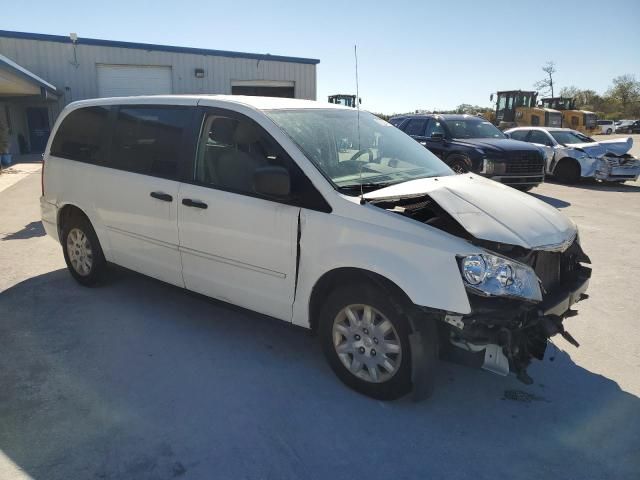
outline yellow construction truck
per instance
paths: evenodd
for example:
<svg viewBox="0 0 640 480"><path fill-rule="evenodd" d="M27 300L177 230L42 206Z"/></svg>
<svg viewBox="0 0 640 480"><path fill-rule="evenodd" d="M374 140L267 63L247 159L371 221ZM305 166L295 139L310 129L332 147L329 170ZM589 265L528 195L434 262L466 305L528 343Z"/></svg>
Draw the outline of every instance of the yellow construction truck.
<svg viewBox="0 0 640 480"><path fill-rule="evenodd" d="M511 90L513 91L501 91L497 92L495 115L490 120L502 130L519 126L536 126L561 127L562 123L562 113L555 109L537 106L536 103L538 93L534 91ZM493 93L490 98L493 102Z"/></svg>
<svg viewBox="0 0 640 480"><path fill-rule="evenodd" d="M561 111L562 115L562 127L569 128L579 131L587 135L592 135L598 130L597 121L597 117L595 113L587 110L580 110L575 108L575 99L566 97L550 97L541 100L543 107Z"/></svg>
<svg viewBox="0 0 640 480"><path fill-rule="evenodd" d="M330 103L342 105L349 107L355 108L357 107L356 100L356 95L344 94L337 94L328 96L328 102ZM359 99L359 103L362 103L361 99Z"/></svg>

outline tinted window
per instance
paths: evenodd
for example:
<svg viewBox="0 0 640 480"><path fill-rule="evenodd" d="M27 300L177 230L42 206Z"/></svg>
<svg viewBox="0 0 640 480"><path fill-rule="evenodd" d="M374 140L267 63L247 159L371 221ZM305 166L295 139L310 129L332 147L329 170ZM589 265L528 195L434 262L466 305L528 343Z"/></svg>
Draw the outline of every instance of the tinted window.
<svg viewBox="0 0 640 480"><path fill-rule="evenodd" d="M505 138L504 134L488 121L472 118L474 119L450 120L447 121L447 125L453 138Z"/></svg>
<svg viewBox="0 0 640 480"><path fill-rule="evenodd" d="M172 179L177 177L179 159L183 133L187 125L190 111L189 107L128 107L124 106L119 109L112 140L111 157L110 167L116 168L133 172Z"/></svg>
<svg viewBox="0 0 640 480"><path fill-rule="evenodd" d="M52 144L50 154L56 156L86 162L95 163L103 161L104 147L103 135L106 129L109 110L108 107L96 106L78 109L73 111L66 116L58 129Z"/></svg>
<svg viewBox="0 0 640 480"><path fill-rule="evenodd" d="M445 137L445 132L444 127L441 121L434 119L432 119L429 123L426 133L426 137L431 137L434 133L441 134Z"/></svg>
<svg viewBox="0 0 640 480"><path fill-rule="evenodd" d="M514 139L515 140L524 141L528 133L528 130L516 130L518 131L514 131L509 134L510 138Z"/></svg>
<svg viewBox="0 0 640 480"><path fill-rule="evenodd" d="M422 136L424 135L427 119L411 119L408 123L404 129L405 133L409 135L418 136Z"/></svg>
<svg viewBox="0 0 640 480"><path fill-rule="evenodd" d="M547 145L551 144L551 142L546 133L543 132L538 130L532 130L528 141L532 143L542 144L543 145Z"/></svg>
<svg viewBox="0 0 640 480"><path fill-rule="evenodd" d="M291 195L287 202L322 211L330 211L330 207L300 169L273 138L256 123L249 119L235 114L224 115L212 114L205 117L203 133L199 141L194 179L198 183L238 193L258 195L254 189L253 178L255 171L260 167L277 166L285 168L290 174Z"/></svg>

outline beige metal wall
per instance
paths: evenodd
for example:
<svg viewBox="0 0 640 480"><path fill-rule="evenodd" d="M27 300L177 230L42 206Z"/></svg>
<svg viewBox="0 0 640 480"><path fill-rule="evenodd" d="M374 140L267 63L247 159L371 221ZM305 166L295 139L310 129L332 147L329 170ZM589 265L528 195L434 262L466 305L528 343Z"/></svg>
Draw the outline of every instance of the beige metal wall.
<svg viewBox="0 0 640 480"><path fill-rule="evenodd" d="M223 57L185 53L149 51L141 49L122 48L79 44L75 47L70 43L0 37L0 52L57 87L63 94L62 105L78 99L95 98L98 94L96 64L119 64L172 66L173 94L196 93L208 93L231 94L231 81L238 80L286 80L295 82L295 97L306 99L316 99L316 65L278 61ZM205 78L195 78L195 68L204 68Z"/></svg>

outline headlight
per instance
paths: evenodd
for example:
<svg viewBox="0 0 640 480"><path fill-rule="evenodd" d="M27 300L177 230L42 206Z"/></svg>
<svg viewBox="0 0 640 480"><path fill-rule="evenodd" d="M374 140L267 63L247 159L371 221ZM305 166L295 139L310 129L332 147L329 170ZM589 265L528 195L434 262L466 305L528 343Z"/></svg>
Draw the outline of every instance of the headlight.
<svg viewBox="0 0 640 480"><path fill-rule="evenodd" d="M506 171L506 163L503 161L486 158L483 161L483 165L481 173L490 174L488 175L504 174Z"/></svg>
<svg viewBox="0 0 640 480"><path fill-rule="evenodd" d="M524 264L502 257L487 253L460 257L460 266L462 277L469 288L485 296L497 296L516 297L536 301L542 301L542 296L538 278L532 268Z"/></svg>

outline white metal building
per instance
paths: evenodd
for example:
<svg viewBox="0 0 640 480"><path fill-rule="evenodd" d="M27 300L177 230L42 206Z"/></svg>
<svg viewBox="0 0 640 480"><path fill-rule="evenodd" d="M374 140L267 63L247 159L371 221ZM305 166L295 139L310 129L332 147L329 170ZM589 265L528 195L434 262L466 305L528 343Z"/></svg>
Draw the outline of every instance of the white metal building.
<svg viewBox="0 0 640 480"><path fill-rule="evenodd" d="M46 144L50 129L57 115L64 106L72 101L89 98L149 94L175 94L208 93L279 96L316 100L316 59L125 42L62 36L8 31L0 31L0 121L9 127L11 139L11 153L41 152Z"/></svg>

